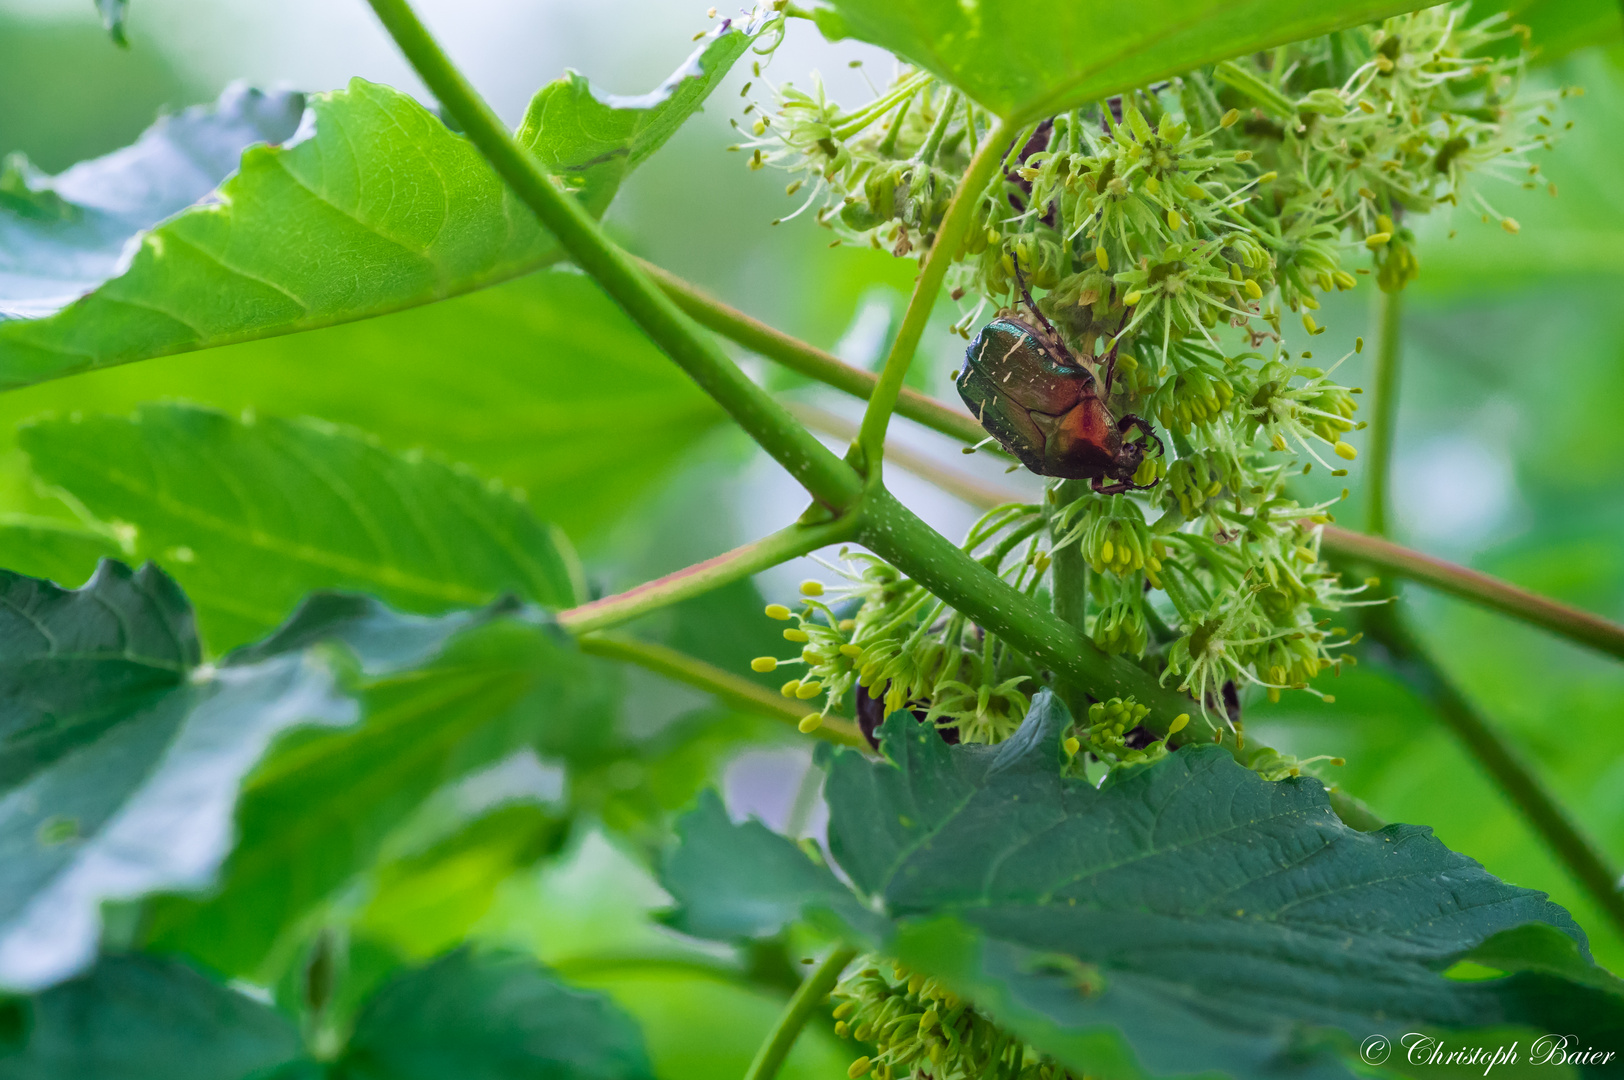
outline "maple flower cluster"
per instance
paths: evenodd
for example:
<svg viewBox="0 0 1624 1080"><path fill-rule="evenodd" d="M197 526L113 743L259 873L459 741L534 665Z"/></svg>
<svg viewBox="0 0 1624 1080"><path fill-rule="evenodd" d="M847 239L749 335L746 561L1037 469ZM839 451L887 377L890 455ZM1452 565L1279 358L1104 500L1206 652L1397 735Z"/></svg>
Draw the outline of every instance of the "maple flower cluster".
<svg viewBox="0 0 1624 1080"><path fill-rule="evenodd" d="M936 981L899 965L876 960L843 979L833 993L837 1036L868 1044L873 1051L854 1059L847 1073L851 1080L872 1076L879 1080L925 1075L938 1080L979 1080L986 1077L1006 1077L1012 1080L1073 1080L1075 1075L998 1026ZM1074 988L1086 996L1104 988L1097 969L1068 957L1056 957L1052 963L1065 964Z"/></svg>
<svg viewBox="0 0 1624 1080"><path fill-rule="evenodd" d="M1305 690L1340 664L1352 637L1335 623L1337 610L1362 601L1319 557L1319 534L1338 500L1305 506L1297 479L1315 469L1346 476L1360 392L1335 380L1339 364L1315 359L1322 297L1355 288L1400 290L1419 270L1407 219L1445 206L1517 231L1478 188L1483 178L1544 187L1534 153L1550 147L1561 93L1524 89L1525 31L1501 15L1473 23L1466 5L1445 5L1216 65L1043 120L1024 131L1006 148L999 175L980 198L947 280L964 314L953 329L967 338L996 312L1021 309L1017 269L1074 357L1099 380L1114 356L1111 413L1136 413L1156 425L1166 452L1147 455L1134 481L1149 489L1072 497L1053 484L1043 505L999 507L979 523L964 548L1032 596L1048 596L1053 553L1074 544L1089 566L1087 631L1100 648L1150 665L1204 710L1222 714L1226 689ZM993 131L992 117L928 73L905 68L872 102L849 112L814 88L771 87L772 102L746 105L750 165L794 172L788 191L838 240L916 257L930 248L969 161ZM969 742L997 741L1013 731L1046 674L887 565L867 558L842 567L841 604L816 603L791 616L808 674L785 693L832 708L853 691L882 698L887 711L906 707Z"/></svg>

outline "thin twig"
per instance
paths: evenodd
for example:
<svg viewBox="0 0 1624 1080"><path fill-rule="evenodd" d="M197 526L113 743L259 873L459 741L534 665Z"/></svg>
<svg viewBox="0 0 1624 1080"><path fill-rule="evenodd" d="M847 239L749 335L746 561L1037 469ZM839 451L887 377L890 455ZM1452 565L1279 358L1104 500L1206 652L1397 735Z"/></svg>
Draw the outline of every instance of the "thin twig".
<svg viewBox="0 0 1624 1080"><path fill-rule="evenodd" d="M1363 474L1367 498L1366 531L1375 536L1386 536L1389 526L1389 495L1392 449L1395 433L1402 344L1402 291L1378 291L1378 335L1373 392L1373 408L1366 453L1366 466Z"/></svg>
<svg viewBox="0 0 1624 1080"><path fill-rule="evenodd" d="M858 441L859 468L875 481L890 416L896 406L906 375L950 266L957 256L974 219L974 210L989 182L994 176L1010 135L1007 126L1000 120L987 136L960 179L925 258L901 324L864 414Z"/></svg>
<svg viewBox="0 0 1624 1080"><path fill-rule="evenodd" d="M792 525L759 540L622 592L558 613L558 622L573 634L580 635L624 623L655 610L692 598L818 549L850 539L854 529L851 519L838 519L833 522L814 525Z"/></svg>
<svg viewBox="0 0 1624 1080"><path fill-rule="evenodd" d="M857 956L857 949L838 947L811 973L798 989L761 1047L746 1073L745 1080L773 1080L807 1021L835 986L842 971Z"/></svg>
<svg viewBox="0 0 1624 1080"><path fill-rule="evenodd" d="M1388 664L1411 688L1431 702L1438 716L1455 734L1537 834L1541 836L1575 882L1590 895L1619 930L1624 933L1624 892L1620 892L1618 871L1528 765L1526 753L1514 747L1460 692L1418 639L1402 614L1392 604L1369 609L1365 624L1367 634L1385 651Z"/></svg>
<svg viewBox="0 0 1624 1080"><path fill-rule="evenodd" d="M1470 568L1420 553L1379 537L1369 536L1332 526L1323 527L1321 551L1335 558L1363 563L1394 576L1405 578L1523 621L1624 660L1624 628L1602 617L1539 595Z"/></svg>
<svg viewBox="0 0 1624 1080"><path fill-rule="evenodd" d="M577 642L583 652L634 664L710 694L732 707L796 725L807 711L773 691L669 647L618 634L598 633L584 636ZM830 742L866 749L868 745L854 722L840 716L827 716L813 734Z"/></svg>
<svg viewBox="0 0 1624 1080"><path fill-rule="evenodd" d="M718 300L692 284L652 264L643 261L642 267L677 304L697 322L759 355L866 402L873 392L879 377L754 318ZM947 436L973 443L985 436L979 424L969 414L905 386L900 390L895 412Z"/></svg>

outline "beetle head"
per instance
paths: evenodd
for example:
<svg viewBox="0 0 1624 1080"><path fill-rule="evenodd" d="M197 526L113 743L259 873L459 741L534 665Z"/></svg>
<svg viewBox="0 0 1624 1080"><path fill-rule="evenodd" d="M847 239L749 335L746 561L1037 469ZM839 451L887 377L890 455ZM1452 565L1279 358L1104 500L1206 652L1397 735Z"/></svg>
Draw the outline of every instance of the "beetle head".
<svg viewBox="0 0 1624 1080"><path fill-rule="evenodd" d="M1143 461L1146 449L1146 440L1132 441L1124 440L1111 465L1109 471L1112 478L1129 483L1138 471Z"/></svg>

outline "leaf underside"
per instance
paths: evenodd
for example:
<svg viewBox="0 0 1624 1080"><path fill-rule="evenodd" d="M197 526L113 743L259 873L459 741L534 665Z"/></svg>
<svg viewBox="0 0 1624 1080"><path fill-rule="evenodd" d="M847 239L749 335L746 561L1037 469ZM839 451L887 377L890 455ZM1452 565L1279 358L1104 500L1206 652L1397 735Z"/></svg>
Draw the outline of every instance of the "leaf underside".
<svg viewBox="0 0 1624 1080"><path fill-rule="evenodd" d="M951 0L891 0L883 5L855 0L822 0L813 11L819 27L829 39L856 38L889 50L946 80L992 111L1017 123L1026 123L1233 56L1315 36L1428 6L1415 0L1150 0L1130 7L1070 0L983 0L973 5Z"/></svg>

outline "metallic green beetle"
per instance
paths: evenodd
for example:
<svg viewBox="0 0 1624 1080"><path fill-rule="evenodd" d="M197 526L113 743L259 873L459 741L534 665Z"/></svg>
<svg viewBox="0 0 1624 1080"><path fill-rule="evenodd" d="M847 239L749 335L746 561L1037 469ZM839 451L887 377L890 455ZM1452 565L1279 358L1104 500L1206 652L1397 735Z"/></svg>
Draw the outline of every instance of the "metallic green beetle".
<svg viewBox="0 0 1624 1080"><path fill-rule="evenodd" d="M1107 494L1153 487L1133 482L1151 442L1160 454L1164 447L1147 420L1130 413L1116 419L1107 407L1115 350L1108 361L1105 393L1100 395L1095 377L1071 356L1052 326L1036 308L1021 281L1021 291L1042 329L1014 316L1001 316L981 330L967 349L965 366L956 383L962 399L987 432L1028 468L1039 475L1091 480L1094 491ZM1126 438L1135 428L1144 436L1135 442Z"/></svg>

